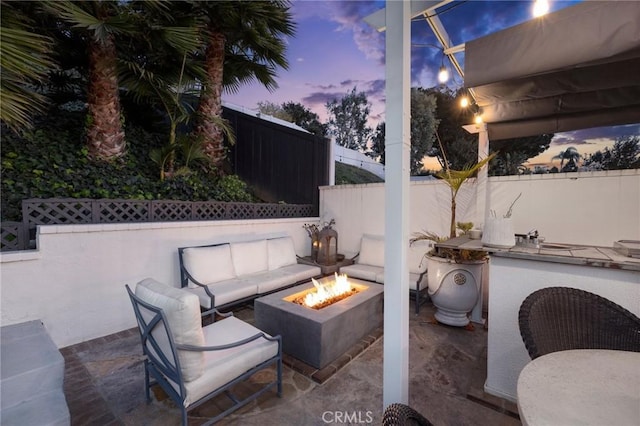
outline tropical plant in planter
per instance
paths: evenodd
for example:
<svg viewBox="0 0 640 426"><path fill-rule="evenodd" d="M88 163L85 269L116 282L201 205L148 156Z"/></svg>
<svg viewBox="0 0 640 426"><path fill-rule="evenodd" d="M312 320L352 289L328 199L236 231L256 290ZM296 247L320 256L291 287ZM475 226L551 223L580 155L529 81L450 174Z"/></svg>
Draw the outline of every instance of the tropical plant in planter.
<svg viewBox="0 0 640 426"><path fill-rule="evenodd" d="M435 316L436 320L442 323L455 326L469 326L467 315L474 307L480 295L480 283L482 271L482 267L486 262L488 257L486 252L479 250L456 249L440 247L436 247L426 255L428 272L428 292L437 310ZM494 153L475 164L469 166L462 170L451 170L445 157L445 169L436 175L449 187L451 195L451 209L450 232L449 237L442 237L430 232L415 233L410 243L420 240L430 240L436 242L442 242L457 236L457 229L471 229L467 224L456 222L457 195L465 182L472 177L498 153ZM441 145L441 152L445 153Z"/></svg>

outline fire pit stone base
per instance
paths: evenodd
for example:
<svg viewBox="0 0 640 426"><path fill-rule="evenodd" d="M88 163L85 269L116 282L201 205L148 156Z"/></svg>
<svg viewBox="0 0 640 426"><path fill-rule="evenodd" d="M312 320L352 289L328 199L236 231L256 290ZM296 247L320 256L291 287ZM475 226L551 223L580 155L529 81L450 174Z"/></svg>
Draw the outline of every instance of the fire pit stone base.
<svg viewBox="0 0 640 426"><path fill-rule="evenodd" d="M272 335L281 334L284 352L319 369L323 368L341 355L364 336L382 325L383 285L348 278L350 282L367 287L358 293L322 309L316 310L285 300L289 296L314 287L312 283L305 284L256 299L254 305L255 323L258 328Z"/></svg>

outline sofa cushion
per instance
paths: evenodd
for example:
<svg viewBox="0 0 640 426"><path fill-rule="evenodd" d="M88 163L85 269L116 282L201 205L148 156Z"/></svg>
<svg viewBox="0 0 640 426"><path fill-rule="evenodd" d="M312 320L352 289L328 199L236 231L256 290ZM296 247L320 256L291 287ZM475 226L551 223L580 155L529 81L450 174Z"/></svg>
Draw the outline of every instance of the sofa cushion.
<svg viewBox="0 0 640 426"><path fill-rule="evenodd" d="M205 341L202 329L199 302L196 296L188 292L159 282L150 278L138 282L135 290L136 296L145 302L162 309L169 325L175 343L188 345L203 346ZM178 350L178 355L180 362L181 372L185 381L193 381L202 375L204 367L204 356L202 352L182 351ZM166 338L161 338L162 332L154 333L158 338L158 342L161 346L164 353L169 354L170 348Z"/></svg>
<svg viewBox="0 0 640 426"><path fill-rule="evenodd" d="M319 267L315 266L299 264L294 264L281 267L276 270L259 273L244 277L246 280L256 284L258 294L264 294L294 284L299 281L308 280L313 277L321 275L321 271Z"/></svg>
<svg viewBox="0 0 640 426"><path fill-rule="evenodd" d="M185 384L186 392L185 407L187 407L213 390L219 388L237 377L241 374L262 363L271 359L278 354L278 343L260 338L238 347L222 350L205 352L205 371L197 380ZM204 327L206 346L216 346L228 344L253 336L262 331L249 324L234 317L229 317Z"/></svg>
<svg viewBox="0 0 640 426"><path fill-rule="evenodd" d="M361 241L360 253L357 259L357 263L376 266L380 267L384 267L384 259L385 255L384 248L384 240L382 237L378 236L363 235Z"/></svg>
<svg viewBox="0 0 640 426"><path fill-rule="evenodd" d="M272 271L285 266L296 264L297 260L293 241L291 237L284 237L280 238L267 239L268 261L268 270Z"/></svg>
<svg viewBox="0 0 640 426"><path fill-rule="evenodd" d="M231 249L229 244L223 244L219 245L202 247L191 247L183 250L182 255L183 265L190 275L197 281L202 284L208 284L231 279L236 277L236 273L232 259ZM198 287L189 281L189 287L193 288Z"/></svg>
<svg viewBox="0 0 640 426"><path fill-rule="evenodd" d="M234 279L219 282L208 285L210 292L214 294L215 298L214 302L216 307L245 298L255 296L257 292L256 284L244 278L236 278ZM200 305L206 309L212 309L211 300L202 287L186 289L189 292L198 296Z"/></svg>
<svg viewBox="0 0 640 426"><path fill-rule="evenodd" d="M239 277L254 273L268 270L268 262L267 239L253 241L232 243L231 244L231 253L235 270Z"/></svg>

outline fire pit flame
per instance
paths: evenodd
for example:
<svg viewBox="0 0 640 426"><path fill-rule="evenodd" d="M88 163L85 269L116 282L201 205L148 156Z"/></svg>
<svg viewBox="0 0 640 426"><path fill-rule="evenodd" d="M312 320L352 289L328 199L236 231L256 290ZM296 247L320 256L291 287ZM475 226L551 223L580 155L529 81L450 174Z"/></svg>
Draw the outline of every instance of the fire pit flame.
<svg viewBox="0 0 640 426"><path fill-rule="evenodd" d="M314 284L315 290L306 294L304 298L304 304L309 307L313 307L321 304L331 299L338 298L344 295L348 295L353 290L349 282L346 274L339 275L335 272L335 280L322 284L312 278L312 283Z"/></svg>

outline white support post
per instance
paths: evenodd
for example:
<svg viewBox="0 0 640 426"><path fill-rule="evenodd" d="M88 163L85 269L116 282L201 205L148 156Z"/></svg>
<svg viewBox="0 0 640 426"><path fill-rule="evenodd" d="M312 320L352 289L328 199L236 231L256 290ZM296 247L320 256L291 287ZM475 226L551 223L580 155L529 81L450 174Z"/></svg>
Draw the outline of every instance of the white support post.
<svg viewBox="0 0 640 426"><path fill-rule="evenodd" d="M384 317L383 409L394 402L408 403L409 379L408 375L409 327L409 277L406 260L408 251L409 225L410 92L410 36L411 2L386 0L386 128L385 147L386 163L385 186L385 230Z"/></svg>
<svg viewBox="0 0 640 426"><path fill-rule="evenodd" d="M482 226L486 223L489 212L488 167L490 166L486 165L478 171L476 183L476 218L482 218L483 221ZM485 283L488 283L488 263L483 265L481 275L478 301L471 312L470 321L480 324L484 324L486 320L482 317L483 311L483 296ZM487 127L486 123L475 125L476 132L478 133L478 162L489 155L489 143ZM477 222L477 226L482 225Z"/></svg>
<svg viewBox="0 0 640 426"><path fill-rule="evenodd" d="M335 138L331 138L329 145L329 156L330 160L329 163L329 185L334 187L335 183L335 173L336 151L335 147L336 143Z"/></svg>
<svg viewBox="0 0 640 426"><path fill-rule="evenodd" d="M476 210L478 212L477 217L482 217L485 223L489 214L490 204L488 182L488 165L487 165L478 171L477 183L476 185L477 189ZM489 143L487 127L486 123L478 124L478 159L479 161L489 156Z"/></svg>

